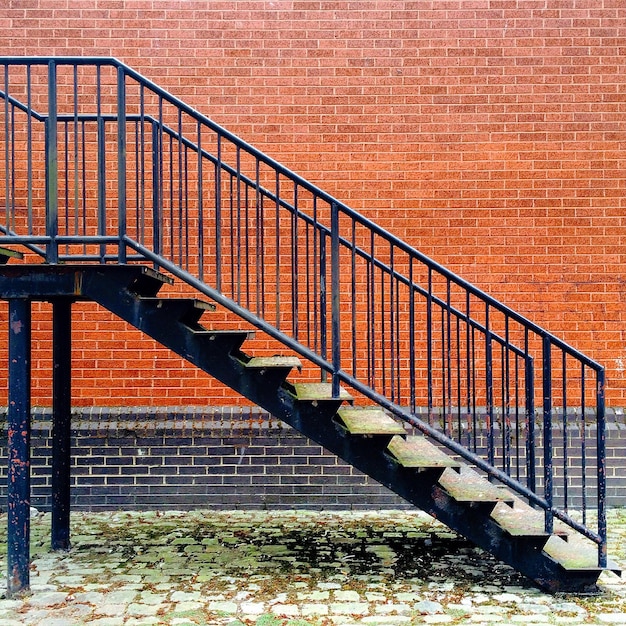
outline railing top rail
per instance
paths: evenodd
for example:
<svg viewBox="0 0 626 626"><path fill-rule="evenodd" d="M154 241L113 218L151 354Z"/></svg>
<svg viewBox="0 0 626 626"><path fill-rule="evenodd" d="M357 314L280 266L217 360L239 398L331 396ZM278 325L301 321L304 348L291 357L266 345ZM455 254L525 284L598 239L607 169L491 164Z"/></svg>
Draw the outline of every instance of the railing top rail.
<svg viewBox="0 0 626 626"><path fill-rule="evenodd" d="M91 65L104 66L108 65L122 69L126 75L149 89L177 108L208 127L252 156L314 195L321 200L338 208L348 217L365 226L397 248L423 264L485 303L544 339L548 339L550 343L577 359L586 366L596 371L603 371L603 366L543 328L446 268L340 201L226 129L116 58L112 57L76 57L72 56L48 57L13 57L0 57L0 65L45 65L52 62L58 65Z"/></svg>

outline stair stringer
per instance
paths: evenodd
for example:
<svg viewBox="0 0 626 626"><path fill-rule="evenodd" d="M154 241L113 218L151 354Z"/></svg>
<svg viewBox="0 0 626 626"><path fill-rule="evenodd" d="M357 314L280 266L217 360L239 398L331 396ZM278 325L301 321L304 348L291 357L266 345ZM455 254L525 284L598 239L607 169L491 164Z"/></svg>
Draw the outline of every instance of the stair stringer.
<svg viewBox="0 0 626 626"><path fill-rule="evenodd" d="M119 281L111 281L112 274L106 271L84 274L81 283L81 294L96 302L237 392L400 496L549 591L581 591L594 585L601 570L567 571L541 549L549 537L510 536L490 515L495 502L458 502L438 483L442 471L403 468L385 452L391 437L357 437L345 432L334 419L343 400L329 398L316 401L298 399L296 388L285 381L288 368L277 378L271 370L251 370L245 366L246 355L239 350L247 332L234 333L229 341L224 342L219 330L213 333L167 317L167 313L155 306L154 300L142 298L131 290L124 275L118 272Z"/></svg>

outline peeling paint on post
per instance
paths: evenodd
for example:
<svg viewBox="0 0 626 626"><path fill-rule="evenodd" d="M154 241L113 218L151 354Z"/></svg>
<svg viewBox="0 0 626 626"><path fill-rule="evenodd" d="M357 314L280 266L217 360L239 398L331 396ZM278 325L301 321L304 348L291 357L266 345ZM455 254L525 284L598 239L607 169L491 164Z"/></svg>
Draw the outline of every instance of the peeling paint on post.
<svg viewBox="0 0 626 626"><path fill-rule="evenodd" d="M52 490L52 515L51 546L52 550L70 550L70 472L71 450L71 300L63 298L53 300L53 411L52 474L51 478Z"/></svg>
<svg viewBox="0 0 626 626"><path fill-rule="evenodd" d="M29 589L30 540L30 445L31 423L30 391L31 387L31 302L26 299L10 299L9 304L9 353L8 376L9 385L8 396L8 470L7 515L8 524L7 541L7 593L10 596Z"/></svg>

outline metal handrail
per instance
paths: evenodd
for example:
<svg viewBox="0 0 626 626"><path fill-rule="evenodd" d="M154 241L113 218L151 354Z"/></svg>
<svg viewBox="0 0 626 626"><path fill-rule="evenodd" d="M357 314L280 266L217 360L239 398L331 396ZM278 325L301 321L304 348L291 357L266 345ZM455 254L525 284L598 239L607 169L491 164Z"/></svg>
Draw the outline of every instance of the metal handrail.
<svg viewBox="0 0 626 626"><path fill-rule="evenodd" d="M0 218L0 243L22 243L52 262L94 260L123 263L143 259L171 273L308 359L331 377L334 394L342 381L546 511L546 530L551 530L554 518L562 520L598 544L600 566L606 566L606 519L604 370L598 363L441 265L236 136L114 58L0 58L4 73L0 80L0 154L4 161L4 219ZM559 414L564 458L556 465L551 444ZM572 493L570 465L578 465L584 478L577 494ZM575 444L569 439L573 425L580 431L579 456L570 453ZM588 527L587 510L598 511L597 532ZM43 160L46 170L44 189L33 171ZM585 477L592 464L596 475L595 495ZM487 446L479 443L479 426L486 422ZM571 506L583 509L582 523L567 512ZM22 212L24 178L29 193L25 218ZM20 138L28 136L27 155L20 153ZM539 456L535 422L545 449Z"/></svg>

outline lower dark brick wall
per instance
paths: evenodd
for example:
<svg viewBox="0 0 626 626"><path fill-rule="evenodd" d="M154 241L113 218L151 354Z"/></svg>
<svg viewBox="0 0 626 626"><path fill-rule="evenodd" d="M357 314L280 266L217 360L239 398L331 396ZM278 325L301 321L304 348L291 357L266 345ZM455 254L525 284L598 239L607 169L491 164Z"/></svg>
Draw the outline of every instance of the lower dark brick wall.
<svg viewBox="0 0 626 626"><path fill-rule="evenodd" d="M74 414L72 434L72 509L89 511L125 509L192 509L197 508L242 509L367 509L404 508L408 506L403 500L284 424L254 409L225 408L209 410L191 407L182 409L92 409ZM48 411L36 411L33 417L32 450L32 505L41 510L50 509L51 422ZM609 506L626 506L626 426L614 415L608 426L607 441ZM3 437L0 496L6 492L6 429ZM594 492L593 476L587 489Z"/></svg>

